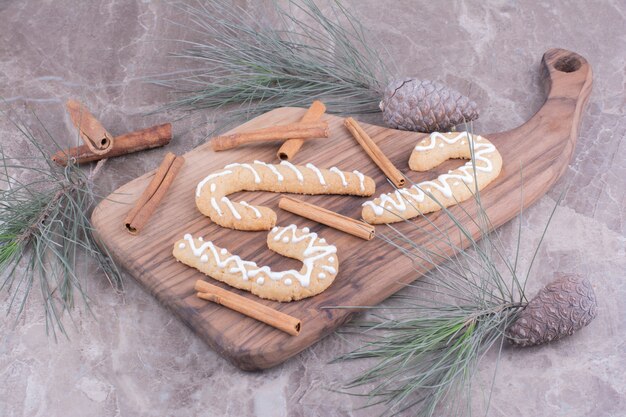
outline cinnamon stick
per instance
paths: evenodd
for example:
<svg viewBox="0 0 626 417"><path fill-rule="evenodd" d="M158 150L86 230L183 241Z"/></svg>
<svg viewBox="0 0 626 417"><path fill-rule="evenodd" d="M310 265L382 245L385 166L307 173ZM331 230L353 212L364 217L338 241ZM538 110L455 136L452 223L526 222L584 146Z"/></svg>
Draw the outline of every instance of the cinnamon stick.
<svg viewBox="0 0 626 417"><path fill-rule="evenodd" d="M304 143L304 139L289 139L282 144L277 153L278 158L281 160L291 160L299 150ZM311 105L301 119L301 122L314 122L320 119L323 114L325 113L326 109L325 105L320 101L316 100Z"/></svg>
<svg viewBox="0 0 626 417"><path fill-rule="evenodd" d="M295 139L327 138L329 134L328 123L319 121L305 123L301 122L260 129L254 131L248 132L237 133L213 138L211 142L214 151L220 151L234 148L247 143Z"/></svg>
<svg viewBox="0 0 626 417"><path fill-rule="evenodd" d="M111 151L114 143L114 139L112 135L108 133L99 120L96 119L83 104L75 100L71 99L66 102L67 110L74 125L78 130L81 138L90 151L95 154L102 155Z"/></svg>
<svg viewBox="0 0 626 417"><path fill-rule="evenodd" d="M156 209L177 175L184 162L184 158L177 156L171 152L166 155L148 186L127 215L124 220L124 224L127 231L132 234L137 234L145 225Z"/></svg>
<svg viewBox="0 0 626 417"><path fill-rule="evenodd" d="M285 332L293 336L297 336L300 332L301 328L301 321L296 318L244 297L226 290L202 280L196 280L195 288L198 297L221 305L276 328Z"/></svg>
<svg viewBox="0 0 626 417"><path fill-rule="evenodd" d="M353 118L349 117L345 119L344 124L370 157L383 172L393 183L398 188L404 187L406 181L403 175L384 154L371 138Z"/></svg>
<svg viewBox="0 0 626 417"><path fill-rule="evenodd" d="M279 207L282 209L303 217L366 240L370 240L374 238L375 234L375 228L371 225L323 208L289 196L283 196L279 202Z"/></svg>
<svg viewBox="0 0 626 417"><path fill-rule="evenodd" d="M99 154L92 152L88 146L84 145L71 148L59 151L52 156L52 160L60 165L64 166L68 164L68 159L72 159L74 163L81 164L106 158L110 158L128 154L139 151L163 146L169 143L172 138L172 128L170 123L166 123L118 136L114 140L114 144L109 152L105 154Z"/></svg>

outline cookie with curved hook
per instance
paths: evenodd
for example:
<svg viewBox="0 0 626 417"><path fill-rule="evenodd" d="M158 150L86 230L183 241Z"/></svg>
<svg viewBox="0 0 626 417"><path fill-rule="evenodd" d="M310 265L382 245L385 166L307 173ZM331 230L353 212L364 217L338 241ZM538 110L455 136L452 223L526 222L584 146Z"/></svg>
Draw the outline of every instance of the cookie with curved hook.
<svg viewBox="0 0 626 417"><path fill-rule="evenodd" d="M394 223L439 210L467 200L494 180L500 173L502 166L502 157L494 145L483 137L464 132L455 132L445 133L433 132L428 139L423 139L414 147L408 164L413 171L426 171L435 167L449 159L455 158L470 159L464 165L440 175L436 179L419 182L407 188L398 189L363 204L362 216L367 223L375 224Z"/></svg>
<svg viewBox="0 0 626 417"><path fill-rule="evenodd" d="M268 207L250 205L244 201L238 203L230 200L227 195L241 191L263 191L308 194L333 194L363 196L371 196L375 190L374 180L358 171L344 172L335 167L328 169L321 169L309 163L301 167L284 161L277 165L254 161L254 163L235 163L227 165L221 170L208 175L196 187L196 204L199 210L219 226L240 230L269 230L276 225L276 213Z"/></svg>
<svg viewBox="0 0 626 417"><path fill-rule="evenodd" d="M173 250L174 257L181 262L198 270L213 278L236 288L248 291L260 297L277 301L287 301L298 300L318 294L330 286L338 273L339 264L336 247L307 228L298 229L294 224L286 227L274 227L268 235L267 246L278 254L302 261L303 265L299 271L294 270L276 271L267 266L259 266L254 262L245 260L237 255L231 254L227 249L218 247L211 241L204 241L202 237L195 238L190 234L185 234L183 238L175 243Z"/></svg>

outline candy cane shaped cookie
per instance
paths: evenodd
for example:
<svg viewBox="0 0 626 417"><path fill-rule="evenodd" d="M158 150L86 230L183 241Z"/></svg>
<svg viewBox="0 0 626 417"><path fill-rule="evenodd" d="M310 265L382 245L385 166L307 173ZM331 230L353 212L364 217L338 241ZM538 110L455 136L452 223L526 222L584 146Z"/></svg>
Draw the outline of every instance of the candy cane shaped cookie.
<svg viewBox="0 0 626 417"><path fill-rule="evenodd" d="M416 145L410 157L409 165L412 170L421 171L429 170L448 159L455 158L471 159L459 168L440 175L437 179L418 183L409 188L399 189L391 193L383 194L379 197L363 204L362 216L368 223L375 224L392 223L411 218L462 202L472 196L476 187L475 180L480 191L499 175L502 165L502 158L494 145L483 137L462 132L442 133L435 132Z"/></svg>
<svg viewBox="0 0 626 417"><path fill-rule="evenodd" d="M273 271L267 266L258 266L255 262L243 260L239 256L231 254L229 251L201 238L194 238L188 233L174 245L173 254L179 261L233 287L248 291L262 298L285 302L313 296L320 293L330 286L338 273L338 260L335 246L331 245L307 228L299 229L293 224L286 227L274 227L268 235L267 244L270 249L281 255L302 261L303 267L299 270Z"/></svg>
<svg viewBox="0 0 626 417"><path fill-rule="evenodd" d="M268 230L275 226L277 213L267 207L251 205L245 202L234 202L226 197L230 194L241 191L264 191L309 194L335 194L365 196L371 196L375 190L374 180L357 171L345 172L335 167L328 169L320 169L313 165L297 166L285 161L278 165L268 164L257 160L252 163L238 163L227 165L223 170L210 174L197 185L196 194L196 204L199 210L217 224L224 227L240 230Z"/></svg>

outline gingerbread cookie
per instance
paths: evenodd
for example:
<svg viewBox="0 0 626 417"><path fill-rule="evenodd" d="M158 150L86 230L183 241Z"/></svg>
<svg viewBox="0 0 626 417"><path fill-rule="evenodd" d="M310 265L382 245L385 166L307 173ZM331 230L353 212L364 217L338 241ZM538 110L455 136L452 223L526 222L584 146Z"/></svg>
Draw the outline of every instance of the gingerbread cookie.
<svg viewBox="0 0 626 417"><path fill-rule="evenodd" d="M451 158L462 158L471 160L462 166L445 174L440 175L437 179L418 183L409 188L399 189L392 193L383 194L378 198L363 204L362 216L368 223L375 224L392 223L411 218L462 202L472 196L476 188L475 180L480 191L499 175L502 165L502 158L494 145L485 138L465 132L442 133L434 132L415 147L410 157L409 164L410 168L417 171L428 170Z"/></svg>
<svg viewBox="0 0 626 417"><path fill-rule="evenodd" d="M242 260L239 256L231 254L226 249L218 247L211 242L206 242L201 238L194 238L188 233L174 245L173 254L179 261L233 287L248 291L262 298L284 302L301 299L319 294L331 285L338 272L338 260L335 246L329 244L315 233L310 232L308 228L299 229L293 224L286 227L274 227L268 235L267 244L270 249L284 256L302 261L303 265L302 270L273 271L267 266L259 266L254 262Z"/></svg>
<svg viewBox="0 0 626 417"><path fill-rule="evenodd" d="M276 224L276 212L266 207L254 206L244 202L233 202L225 196L240 191L264 191L309 194L337 194L363 196L371 196L375 190L374 180L357 171L351 173L342 171L335 167L328 169L320 169L311 164L299 167L283 160L279 166L258 161L253 163L238 163L227 165L223 170L210 174L199 183L196 190L196 205L202 213L221 226L241 230L269 230Z"/></svg>

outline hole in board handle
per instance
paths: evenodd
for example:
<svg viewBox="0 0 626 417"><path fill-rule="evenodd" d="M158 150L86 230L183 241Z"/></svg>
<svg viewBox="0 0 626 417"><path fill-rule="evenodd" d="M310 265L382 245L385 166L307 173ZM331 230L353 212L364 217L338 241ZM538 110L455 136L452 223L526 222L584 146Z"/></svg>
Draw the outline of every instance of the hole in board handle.
<svg viewBox="0 0 626 417"><path fill-rule="evenodd" d="M581 68L581 61L577 57L573 56L563 56L557 60L554 64L554 68L558 71L568 73L574 72Z"/></svg>

